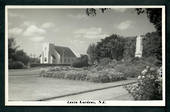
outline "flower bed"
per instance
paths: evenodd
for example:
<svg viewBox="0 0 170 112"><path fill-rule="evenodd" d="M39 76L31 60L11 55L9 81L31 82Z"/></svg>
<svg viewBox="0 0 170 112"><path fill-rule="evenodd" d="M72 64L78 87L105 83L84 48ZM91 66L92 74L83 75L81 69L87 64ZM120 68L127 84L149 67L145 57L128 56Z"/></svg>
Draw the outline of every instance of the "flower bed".
<svg viewBox="0 0 170 112"><path fill-rule="evenodd" d="M156 68L151 67L147 66L146 69L144 69L138 77L138 80L136 84L128 85L125 86L125 87L128 91L133 96L135 100L161 100L162 98L162 79L161 74L162 76L161 68L157 70Z"/></svg>
<svg viewBox="0 0 170 112"><path fill-rule="evenodd" d="M95 69L88 70L87 68L83 69L85 68L78 68L80 69L69 67L65 68L61 68L57 67L55 68L51 68L47 70L43 70L42 69L41 76L46 77L51 77L59 79L63 79L76 80L88 81L95 82L103 83L117 81L121 80L125 80L127 78L120 72L118 72L114 69L110 68L98 70L94 68Z"/></svg>

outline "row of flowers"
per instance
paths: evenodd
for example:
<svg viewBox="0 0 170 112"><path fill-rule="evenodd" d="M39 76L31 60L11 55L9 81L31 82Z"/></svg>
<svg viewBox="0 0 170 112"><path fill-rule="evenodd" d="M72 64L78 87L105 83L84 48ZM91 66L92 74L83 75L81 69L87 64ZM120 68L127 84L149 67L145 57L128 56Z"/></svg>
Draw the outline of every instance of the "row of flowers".
<svg viewBox="0 0 170 112"><path fill-rule="evenodd" d="M126 85L125 87L128 91L134 98L136 100L161 100L162 98L162 68L156 69L157 68L147 66L141 73L138 77L137 83L130 85Z"/></svg>
<svg viewBox="0 0 170 112"><path fill-rule="evenodd" d="M61 69L57 68L53 68L46 70L42 70L41 75L43 77L50 77L60 79L78 80L86 81L97 82L101 83L112 82L121 80L125 80L126 78L126 77L123 73L119 72L118 73L115 69L109 68L107 68L99 70L95 69L87 70L82 68L82 69L69 68L65 69L66 68L62 69L64 68Z"/></svg>

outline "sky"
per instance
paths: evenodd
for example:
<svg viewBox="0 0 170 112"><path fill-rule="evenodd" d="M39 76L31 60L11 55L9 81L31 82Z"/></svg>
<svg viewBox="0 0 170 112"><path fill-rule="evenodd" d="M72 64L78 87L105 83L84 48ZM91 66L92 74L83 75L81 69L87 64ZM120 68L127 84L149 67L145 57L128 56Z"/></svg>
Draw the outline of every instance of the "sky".
<svg viewBox="0 0 170 112"><path fill-rule="evenodd" d="M97 9L97 16L86 16L86 9L71 9L8 9L8 38L14 37L16 41L16 44L20 46L20 49L22 49L29 55L33 54L34 55L39 56L42 51L42 47L44 43L54 43L55 45L68 47L72 49L76 54L86 54L87 49L90 44L98 42L102 39L113 34L117 34L125 37L132 36L143 35L149 32L156 31L152 23L150 23L146 15L147 14L138 15L134 9L121 8L117 8L111 9L104 13L100 13Z"/></svg>

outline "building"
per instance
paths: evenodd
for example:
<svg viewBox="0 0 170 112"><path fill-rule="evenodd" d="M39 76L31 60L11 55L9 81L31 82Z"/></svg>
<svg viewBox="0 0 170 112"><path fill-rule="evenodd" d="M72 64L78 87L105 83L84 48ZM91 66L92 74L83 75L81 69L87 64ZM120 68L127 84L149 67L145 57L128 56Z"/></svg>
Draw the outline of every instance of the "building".
<svg viewBox="0 0 170 112"><path fill-rule="evenodd" d="M45 43L47 44L44 44L42 48L42 52L40 58L40 63L43 64L70 64L76 59L76 55L74 53L71 49L67 47L57 46L53 44L49 43Z"/></svg>

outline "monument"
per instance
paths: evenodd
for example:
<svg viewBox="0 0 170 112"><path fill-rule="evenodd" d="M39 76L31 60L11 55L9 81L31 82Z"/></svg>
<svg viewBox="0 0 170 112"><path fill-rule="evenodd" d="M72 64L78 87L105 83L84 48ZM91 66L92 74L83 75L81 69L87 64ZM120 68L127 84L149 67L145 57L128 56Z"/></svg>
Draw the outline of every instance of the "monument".
<svg viewBox="0 0 170 112"><path fill-rule="evenodd" d="M143 45L142 43L143 37L139 36L136 38L136 48L135 57L137 57L141 58L142 57Z"/></svg>

